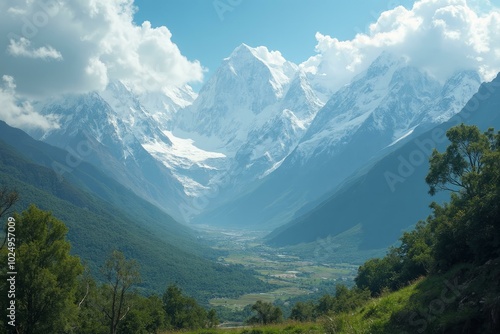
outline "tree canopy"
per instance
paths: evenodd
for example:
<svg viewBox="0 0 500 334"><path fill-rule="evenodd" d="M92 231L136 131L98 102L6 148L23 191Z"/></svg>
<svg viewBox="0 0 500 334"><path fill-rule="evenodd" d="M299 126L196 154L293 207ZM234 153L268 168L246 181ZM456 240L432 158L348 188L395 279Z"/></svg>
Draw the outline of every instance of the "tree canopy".
<svg viewBox="0 0 500 334"><path fill-rule="evenodd" d="M268 324L281 322L283 320L283 316L281 308L275 306L271 303L259 300L254 304L252 305L252 309L256 314L247 321L252 324L261 324L266 325Z"/></svg>
<svg viewBox="0 0 500 334"><path fill-rule="evenodd" d="M168 325L175 329L180 329L187 328L192 329L203 328L211 326L215 326L218 322L214 313L207 314L207 311L198 304L194 298L186 296L183 294L181 289L176 284L170 284L163 295L163 303Z"/></svg>
<svg viewBox="0 0 500 334"><path fill-rule="evenodd" d="M482 263L500 256L500 132L495 133L492 128L482 134L477 127L461 124L448 130L446 134L450 142L445 152L434 151L429 161L430 166L426 181L429 186L429 193L433 195L438 191L451 191L450 202L444 204L432 203L431 207L433 211L426 221L419 222L413 231L404 233L400 240L402 245L390 250L384 259L370 259L359 268L355 283L361 288L368 288L375 296L385 288L396 289L423 275L444 271L459 263Z"/></svg>
<svg viewBox="0 0 500 334"><path fill-rule="evenodd" d="M16 273L15 281L16 329L18 333L54 333L66 330L75 320L77 308L74 302L77 285L77 278L82 272L82 266L78 257L70 255L70 244L66 239L67 229L63 223L52 216L50 212L45 212L32 205L20 215L14 213L16 244L15 242ZM5 248L0 251L0 263L7 263L9 248ZM2 280L0 287L2 296L6 296L8 288L6 281ZM6 266L2 266L3 278L6 273ZM2 305L2 309L6 309L7 305Z"/></svg>

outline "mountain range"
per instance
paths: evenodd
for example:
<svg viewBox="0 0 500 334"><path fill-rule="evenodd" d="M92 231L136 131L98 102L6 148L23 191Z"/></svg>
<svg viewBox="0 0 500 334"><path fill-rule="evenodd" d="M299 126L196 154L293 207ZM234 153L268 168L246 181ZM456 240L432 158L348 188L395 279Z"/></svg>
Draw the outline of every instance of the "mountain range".
<svg viewBox="0 0 500 334"><path fill-rule="evenodd" d="M314 78L297 65L273 54L264 47L251 48L243 43L231 53L196 95L187 87L171 92L136 94L122 82L110 83L105 91L73 96L66 96L36 104L38 112L59 119L59 128L47 132L31 131L32 137L62 148L75 148L83 143L88 146L88 154L79 158L96 166L143 198L157 205L177 219L196 223L243 227L257 226L271 228L287 222L298 210L339 185L347 176L370 161L386 154L416 134L447 120L459 111L480 85L478 73L466 70L456 73L442 84L423 70L410 66L407 60L388 53L382 53L365 72L327 98L322 88L312 84Z"/></svg>
<svg viewBox="0 0 500 334"><path fill-rule="evenodd" d="M400 183L402 193L385 189L389 181L376 176L398 163L403 152L412 153L417 142L427 142L435 129L445 129L460 116L460 110L476 97L482 81L478 73L466 68L455 73L445 80L439 80L426 70L412 66L407 58L384 52L364 71L356 76L350 83L333 92L319 85L316 76L264 47L255 48L242 44L233 51L196 94L189 86L139 94L122 82L112 82L102 91L61 96L32 103L37 112L57 120L59 126L47 131L29 130L29 136L61 149L64 160L34 160L56 172L56 176L102 198L105 187L94 178L105 179L140 199L141 203L150 203L174 221L234 228L274 230L267 239L270 244L281 246L310 242L355 229L362 232L360 248L368 249L385 247L395 241L402 229L409 227L428 213L428 197L424 194L416 206L402 200L412 192L425 193L423 181L409 181L424 174L420 169ZM75 173L82 166L95 169L77 177ZM495 82L480 87L491 90ZM26 148L12 146L24 154ZM420 157L424 168L427 156ZM130 206L122 202L122 209Z"/></svg>
<svg viewBox="0 0 500 334"><path fill-rule="evenodd" d="M449 143L445 136L446 131L453 126L462 123L476 125L484 132L491 127L500 129L500 74L492 82L482 84L478 91L464 106L462 110L448 121L440 124L414 138L394 151L378 160L374 164L352 177L337 190L332 192L312 210L273 231L268 237L268 243L280 246L311 242L340 234L360 226L362 231L360 249L376 249L385 248L392 244L404 230L427 217L431 212L429 205L432 201L440 202L449 199L449 193L441 192L432 198L428 193L429 187L424 181L429 169L428 159L434 148L443 153Z"/></svg>
<svg viewBox="0 0 500 334"><path fill-rule="evenodd" d="M200 223L249 226L278 226L292 219L296 212L337 186L358 169L386 154L418 134L448 119L459 111L476 91L480 83L479 75L471 70L457 73L442 84L423 71L411 66L403 59L384 52L364 73L358 76L353 82L337 91L317 113L314 119L289 155L282 161L277 169L255 186L253 190L215 209L202 214L195 221Z"/></svg>

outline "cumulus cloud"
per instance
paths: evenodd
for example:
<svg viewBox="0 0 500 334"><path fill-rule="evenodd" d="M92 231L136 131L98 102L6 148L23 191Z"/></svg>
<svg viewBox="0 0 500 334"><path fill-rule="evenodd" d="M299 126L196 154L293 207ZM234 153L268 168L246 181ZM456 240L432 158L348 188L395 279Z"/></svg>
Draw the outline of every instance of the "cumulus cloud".
<svg viewBox="0 0 500 334"><path fill-rule="evenodd" d="M21 37L18 41L11 39L8 47L8 51L11 55L16 56L22 56L30 58L51 59L62 60L62 56L61 53L50 46L46 46L35 49L31 49L31 43L27 38Z"/></svg>
<svg viewBox="0 0 500 334"><path fill-rule="evenodd" d="M411 64L427 70L429 74L442 81L446 79L458 70L474 69L478 71L484 80L491 80L500 70L500 11L490 5L479 10L476 1L469 2L465 0L421 0L415 2L411 10L400 6L382 13L376 22L370 24L368 33L359 33L351 40L343 41L318 33L316 35L317 42L316 49L317 54L300 65L304 70L314 75L316 84L333 92L351 81L354 76L365 70L382 51L387 51L406 58Z"/></svg>
<svg viewBox="0 0 500 334"><path fill-rule="evenodd" d="M252 49L254 50L254 51L258 57L268 64L278 66L278 67L283 65L286 61L286 60L279 51L270 51L266 48L268 47L260 46Z"/></svg>
<svg viewBox="0 0 500 334"><path fill-rule="evenodd" d="M186 84L202 81L204 70L199 62L188 60L171 40L172 35L166 27L152 27L148 21L138 25L133 20L135 8L132 0L109 0L105 1L87 0L62 1L58 0L35 0L25 1L7 0L0 3L0 49L4 55L0 59L0 75L9 75L16 80L18 94L23 96L40 97L63 93L75 93L103 89L109 81L122 80L130 87L140 92L160 90L167 86L182 86Z"/></svg>
<svg viewBox="0 0 500 334"><path fill-rule="evenodd" d="M47 130L59 127L56 119L51 116L43 116L36 112L30 103L26 101L22 102L19 102L19 97L17 96L15 91L16 87L14 80L11 76L4 75L2 78L2 85L0 85L0 119L12 126L22 128L26 130L35 129L40 129Z"/></svg>

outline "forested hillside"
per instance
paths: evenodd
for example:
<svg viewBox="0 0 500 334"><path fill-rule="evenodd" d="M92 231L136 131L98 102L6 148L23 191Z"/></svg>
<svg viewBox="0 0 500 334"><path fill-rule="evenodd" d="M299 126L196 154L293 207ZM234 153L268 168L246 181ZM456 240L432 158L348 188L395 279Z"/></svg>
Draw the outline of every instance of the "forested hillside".
<svg viewBox="0 0 500 334"><path fill-rule="evenodd" d="M132 194L124 188L99 174L89 165L82 163L75 170L77 181L70 183L65 178L61 179L52 169L40 165L25 156L19 154L17 150L0 140L0 183L18 191L20 199L14 208L19 212L33 203L45 210L49 210L69 227L68 239L72 242L72 253L81 257L99 278L99 273L97 269L112 250L121 250L128 257L135 258L141 265L141 272L144 278L141 288L147 291L162 291L168 283L176 282L200 300L206 300L216 295L234 295L266 288L264 283L254 277L249 271L239 267L225 266L215 263L217 253L197 240L193 232L175 221L155 207ZM16 140L18 145L23 145L23 152L40 160L64 162L65 155L64 151L52 148L45 144L35 141L19 132L13 137L12 133L2 131L2 135L11 135L11 140ZM93 179L85 181L90 186L100 193L100 198L85 190L78 187L78 180L84 182L84 177L93 175Z"/></svg>

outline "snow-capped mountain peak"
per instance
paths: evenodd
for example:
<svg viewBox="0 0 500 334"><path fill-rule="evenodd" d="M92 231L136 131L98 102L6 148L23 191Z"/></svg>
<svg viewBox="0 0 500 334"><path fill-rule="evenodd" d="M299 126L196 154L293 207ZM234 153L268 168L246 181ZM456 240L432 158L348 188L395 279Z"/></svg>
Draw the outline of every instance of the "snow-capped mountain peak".
<svg viewBox="0 0 500 334"><path fill-rule="evenodd" d="M376 76L381 73L396 69L402 67L406 65L408 61L405 57L401 57L387 51L383 51L372 63L365 72L358 75L358 78L364 76L369 77ZM355 81L357 78L356 78L352 81Z"/></svg>
<svg viewBox="0 0 500 334"><path fill-rule="evenodd" d="M467 102L478 89L481 83L481 79L478 72L471 70L467 70L458 72L448 79L443 86L441 93L442 99L431 107L423 122L429 122L433 124L438 124L446 121L459 112L464 107Z"/></svg>
<svg viewBox="0 0 500 334"><path fill-rule="evenodd" d="M355 136L359 137L363 133L372 135L371 143L374 143L373 136L380 136L379 149L383 148L397 140L423 122L431 122L438 117L440 122L447 120L454 114L459 111L459 108L452 108L451 104L463 106L479 85L472 74L466 75L455 79L451 78L451 83L444 86L427 74L425 71L409 65L406 59L384 51L366 70L357 76L352 82L335 93L322 109L318 113L298 147L297 154L303 158L294 157L294 160L303 162L322 152L328 152L335 155L342 151ZM456 86L465 89L463 96L458 96L457 92L451 88ZM432 107L440 104L444 106L445 97L450 94L446 108ZM376 154L375 148L371 154Z"/></svg>
<svg viewBox="0 0 500 334"><path fill-rule="evenodd" d="M234 154L246 140L249 132L255 128L262 125L278 111L276 106L283 98L288 90L290 83L295 77L297 66L285 60L278 51L270 51L264 47L252 48L243 44L234 50L202 88L199 93L198 97L192 105L182 110L176 117L176 125L174 132L181 136L187 133L198 139L198 143L205 150L222 152L229 155Z"/></svg>
<svg viewBox="0 0 500 334"><path fill-rule="evenodd" d="M68 139L81 140L79 131L86 128L85 138L91 138L97 154L92 156L92 162L103 167L114 177L147 198L166 207L178 207L179 203L208 195L214 195L210 202L212 208L247 191L249 185L286 175L303 175L313 171L309 178L289 186L300 191L304 181L309 186L307 201L336 184L395 142L409 139L416 127L443 122L457 112L479 87L479 75L470 71L457 73L443 85L422 70L409 65L407 59L384 52L363 72L333 94L318 90L310 73L285 59L280 52L241 44L226 58L196 95L189 86L166 89L162 92L136 93L120 81L110 83L104 91L63 98L44 105L41 113L52 115L60 120L61 128L37 137L64 146ZM175 201L170 203L166 190L175 192ZM158 177L164 178L164 185L154 183ZM141 189L146 180L148 189ZM298 192L286 190L287 195Z"/></svg>
<svg viewBox="0 0 500 334"><path fill-rule="evenodd" d="M294 77L298 69L297 65L286 60L279 51L269 51L265 46L261 46L253 48L245 44L242 44L234 50L228 58L225 58L225 62L227 62L231 70L235 75L250 63L257 60L263 64L268 70L270 74L269 81L275 91L276 96L279 98L283 97L287 86Z"/></svg>
<svg viewBox="0 0 500 334"><path fill-rule="evenodd" d="M166 127L170 127L175 114L180 109L185 108L193 103L198 96L188 84L182 87L167 87L161 92L145 92L138 96L138 98L142 105L150 112L152 117L160 124Z"/></svg>

